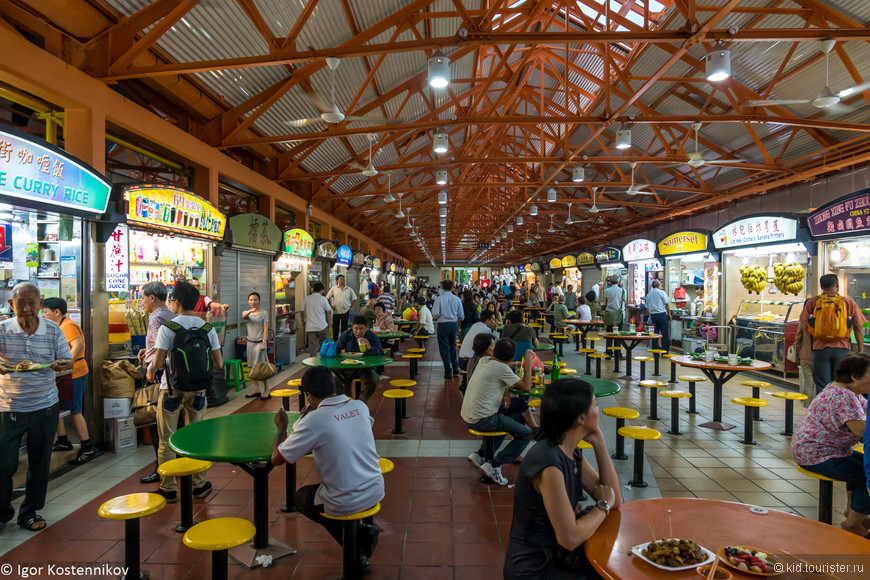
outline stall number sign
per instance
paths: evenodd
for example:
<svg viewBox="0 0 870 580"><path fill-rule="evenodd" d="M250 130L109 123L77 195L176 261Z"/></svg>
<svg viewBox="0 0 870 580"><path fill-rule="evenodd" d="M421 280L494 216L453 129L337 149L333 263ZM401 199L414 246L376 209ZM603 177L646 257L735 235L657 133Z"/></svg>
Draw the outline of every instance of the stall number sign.
<svg viewBox="0 0 870 580"><path fill-rule="evenodd" d="M128 252L129 244L127 225L117 225L105 245L105 279L107 292L127 292L129 284L129 256Z"/></svg>
<svg viewBox="0 0 870 580"><path fill-rule="evenodd" d="M707 251L707 236L703 233L687 231L688 232L679 232L667 237L658 243L659 255L666 256Z"/></svg>
<svg viewBox="0 0 870 580"><path fill-rule="evenodd" d="M14 133L0 130L0 194L26 200L99 215L105 213L112 185L85 165L47 143L41 144Z"/></svg>
<svg viewBox="0 0 870 580"><path fill-rule="evenodd" d="M845 234L866 234L870 228L870 192L865 191L836 201L821 208L808 216L808 223L810 231L813 237L830 237Z"/></svg>
<svg viewBox="0 0 870 580"><path fill-rule="evenodd" d="M625 260L628 261L645 260L654 258L656 249L656 244L649 240L643 239L639 239L631 242L623 248L623 255Z"/></svg>
<svg viewBox="0 0 870 580"><path fill-rule="evenodd" d="M727 225L715 232L714 237L714 245L717 249L730 248L742 246L792 241L796 238L797 226L797 220L779 216L758 216L739 220Z"/></svg>
<svg viewBox="0 0 870 580"><path fill-rule="evenodd" d="M351 262L353 253L351 249L347 245L343 245L338 247L337 252L337 265L348 266L352 263Z"/></svg>

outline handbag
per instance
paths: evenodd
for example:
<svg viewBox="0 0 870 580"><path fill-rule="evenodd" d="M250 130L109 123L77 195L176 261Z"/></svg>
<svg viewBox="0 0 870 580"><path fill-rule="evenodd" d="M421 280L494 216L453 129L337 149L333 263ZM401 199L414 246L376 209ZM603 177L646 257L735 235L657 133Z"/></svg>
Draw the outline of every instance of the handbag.
<svg viewBox="0 0 870 580"><path fill-rule="evenodd" d="M796 364L798 363L798 352L796 344L792 343L789 347L786 355L786 359Z"/></svg>
<svg viewBox="0 0 870 580"><path fill-rule="evenodd" d="M135 390L132 400L131 408L133 412L135 427L141 427L156 424L157 420L157 403L160 392L160 383L156 382L147 385L142 388Z"/></svg>
<svg viewBox="0 0 870 580"><path fill-rule="evenodd" d="M72 401L74 396L73 392L72 377L72 373L71 371L64 374L58 374L56 377L56 385L58 389L58 393L59 401L64 402Z"/></svg>
<svg viewBox="0 0 870 580"><path fill-rule="evenodd" d="M329 358L337 356L337 346L335 342L332 338L327 338L321 345L320 353L319 353L321 357Z"/></svg>

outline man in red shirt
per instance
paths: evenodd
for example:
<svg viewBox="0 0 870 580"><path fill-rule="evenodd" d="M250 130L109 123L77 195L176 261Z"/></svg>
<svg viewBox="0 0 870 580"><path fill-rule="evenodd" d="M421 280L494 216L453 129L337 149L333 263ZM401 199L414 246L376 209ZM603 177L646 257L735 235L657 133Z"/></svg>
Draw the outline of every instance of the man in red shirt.
<svg viewBox="0 0 870 580"><path fill-rule="evenodd" d="M812 339L813 361L813 380L818 393L832 381L834 369L841 359L851 352L851 338L847 334L846 338L827 341L816 338ZM844 296L840 296L846 307L846 315L850 319L858 353L864 353L864 343L863 326L866 320L854 300ZM820 285L823 295L839 296L839 280L836 274L825 274L820 279ZM808 323L821 296L816 296L807 300L800 317L800 323L804 331L808 333Z"/></svg>

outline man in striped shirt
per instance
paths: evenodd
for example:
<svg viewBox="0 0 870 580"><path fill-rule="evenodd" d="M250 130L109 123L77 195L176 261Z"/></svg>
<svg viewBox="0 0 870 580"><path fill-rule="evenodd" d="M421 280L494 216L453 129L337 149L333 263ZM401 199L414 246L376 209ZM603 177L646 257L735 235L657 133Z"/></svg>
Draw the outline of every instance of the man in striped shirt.
<svg viewBox="0 0 870 580"><path fill-rule="evenodd" d="M26 282L14 286L9 303L16 317L0 322L0 529L16 515L11 503L13 487L12 478L18 467L18 453L23 437L27 436L28 470L25 497L20 507L17 522L24 529L38 531L46 527L45 520L35 512L44 507L48 483L54 432L59 418L59 399L55 380L56 372L72 369L73 361L69 345L61 329L56 323L38 316L43 302L38 289L34 284ZM46 364L45 368L31 372L15 372L14 367L23 362Z"/></svg>
<svg viewBox="0 0 870 580"><path fill-rule="evenodd" d="M375 302L379 302L383 303L386 308L386 312L393 314L395 307L395 297L391 292L391 288L389 284L385 283L383 287L383 291Z"/></svg>

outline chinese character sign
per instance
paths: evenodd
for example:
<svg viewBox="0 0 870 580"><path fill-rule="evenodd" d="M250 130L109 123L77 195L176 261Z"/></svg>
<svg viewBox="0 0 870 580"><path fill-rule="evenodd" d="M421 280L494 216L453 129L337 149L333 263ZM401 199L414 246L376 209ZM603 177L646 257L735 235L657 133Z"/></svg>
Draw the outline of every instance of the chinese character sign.
<svg viewBox="0 0 870 580"><path fill-rule="evenodd" d="M643 239L638 239L626 245L623 250L623 256L626 261L631 261L652 259L655 255L656 244L651 241Z"/></svg>
<svg viewBox="0 0 870 580"><path fill-rule="evenodd" d="M111 234L105 245L105 276L107 292L127 292L129 284L129 244L128 229L126 225L120 223Z"/></svg>
<svg viewBox="0 0 870 580"><path fill-rule="evenodd" d="M718 249L724 249L752 245L794 241L797 234L797 220L781 216L756 216L751 218L745 218L724 227L715 232L713 236L714 246ZM837 226L832 221L830 225Z"/></svg>
<svg viewBox="0 0 870 580"><path fill-rule="evenodd" d="M811 235L815 238L831 237L830 234L857 234L866 235L870 229L870 191L865 190L839 199L818 209L808 216L808 224Z"/></svg>

